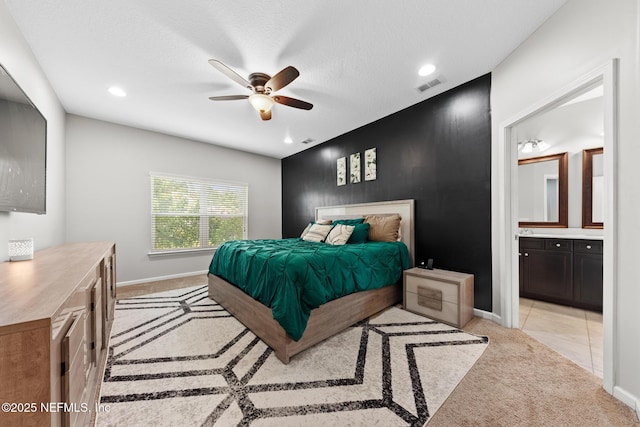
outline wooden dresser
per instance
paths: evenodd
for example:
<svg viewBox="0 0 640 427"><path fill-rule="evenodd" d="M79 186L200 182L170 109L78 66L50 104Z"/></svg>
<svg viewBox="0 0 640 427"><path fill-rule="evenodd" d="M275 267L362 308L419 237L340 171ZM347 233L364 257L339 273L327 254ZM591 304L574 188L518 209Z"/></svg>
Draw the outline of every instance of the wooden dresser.
<svg viewBox="0 0 640 427"><path fill-rule="evenodd" d="M71 243L35 252L33 260L0 263L0 402L3 406L0 416L0 426L71 426L88 424L95 407L97 387L99 383L113 316L116 290L115 277L115 244L111 242L91 242L87 243Z"/></svg>

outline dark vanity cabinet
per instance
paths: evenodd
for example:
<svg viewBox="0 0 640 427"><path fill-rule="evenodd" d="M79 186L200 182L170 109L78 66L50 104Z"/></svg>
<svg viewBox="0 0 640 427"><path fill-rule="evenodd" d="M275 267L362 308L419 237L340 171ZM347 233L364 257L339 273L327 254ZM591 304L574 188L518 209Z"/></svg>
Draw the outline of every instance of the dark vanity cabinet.
<svg viewBox="0 0 640 427"><path fill-rule="evenodd" d="M603 242L590 240L574 240L573 268L574 288L574 299L576 306L599 311L602 311L603 285Z"/></svg>
<svg viewBox="0 0 640 427"><path fill-rule="evenodd" d="M520 267L520 296L528 298L541 300L593 310L602 311L602 284L603 278L602 241L592 240L520 237L519 263Z"/></svg>
<svg viewBox="0 0 640 427"><path fill-rule="evenodd" d="M573 298L572 277L573 273L572 262L572 240L558 239L520 238L520 258L521 268L520 272L521 286L520 295L527 298L540 299L563 304L570 304Z"/></svg>

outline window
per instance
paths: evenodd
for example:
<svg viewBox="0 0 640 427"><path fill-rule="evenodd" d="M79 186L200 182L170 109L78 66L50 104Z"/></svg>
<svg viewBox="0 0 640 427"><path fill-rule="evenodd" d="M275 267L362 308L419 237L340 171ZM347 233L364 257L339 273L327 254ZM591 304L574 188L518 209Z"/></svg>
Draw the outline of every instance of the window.
<svg viewBox="0 0 640 427"><path fill-rule="evenodd" d="M246 184L151 173L151 224L152 252L156 252L195 249L214 248L229 240L246 239L248 218L248 188Z"/></svg>

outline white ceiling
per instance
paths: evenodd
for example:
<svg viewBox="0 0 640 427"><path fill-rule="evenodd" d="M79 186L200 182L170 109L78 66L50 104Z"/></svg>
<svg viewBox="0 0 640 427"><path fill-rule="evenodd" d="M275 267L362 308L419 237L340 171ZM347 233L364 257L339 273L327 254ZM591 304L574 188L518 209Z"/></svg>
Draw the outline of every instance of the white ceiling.
<svg viewBox="0 0 640 427"><path fill-rule="evenodd" d="M604 141L604 110L603 88L601 84L559 106L537 114L521 122L514 126L515 138L518 142L533 139L540 139L549 145L548 149L543 152L536 151L526 154L518 152L518 159L542 156L566 152L575 153L580 152L585 149L603 147Z"/></svg>
<svg viewBox="0 0 640 427"><path fill-rule="evenodd" d="M489 72L490 72L567 0L339 0L305 1L281 0L262 1L162 0L4 0L65 108L70 113L275 157L283 158L381 118ZM275 104L272 120L264 123L246 100L213 102L207 97L250 93L206 63L211 57L220 60L244 77L257 70L271 75L292 64L302 75L278 93L314 103L314 109L306 111ZM433 76L419 77L416 70L425 63L433 63L439 68ZM422 93L415 89L436 76L445 82ZM125 98L115 98L106 91L112 85L122 86L128 94ZM301 144L307 137L316 140L311 144ZM285 137L292 138L294 144L284 144Z"/></svg>

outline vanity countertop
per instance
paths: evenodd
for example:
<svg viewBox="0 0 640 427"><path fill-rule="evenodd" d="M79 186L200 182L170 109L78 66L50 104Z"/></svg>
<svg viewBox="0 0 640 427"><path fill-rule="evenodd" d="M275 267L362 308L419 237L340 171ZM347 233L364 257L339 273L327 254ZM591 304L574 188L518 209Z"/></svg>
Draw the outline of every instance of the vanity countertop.
<svg viewBox="0 0 640 427"><path fill-rule="evenodd" d="M574 239L597 240L604 240L604 236L600 235L589 235L567 234L542 234L544 233L526 234L520 233L519 237L544 238L569 239Z"/></svg>

